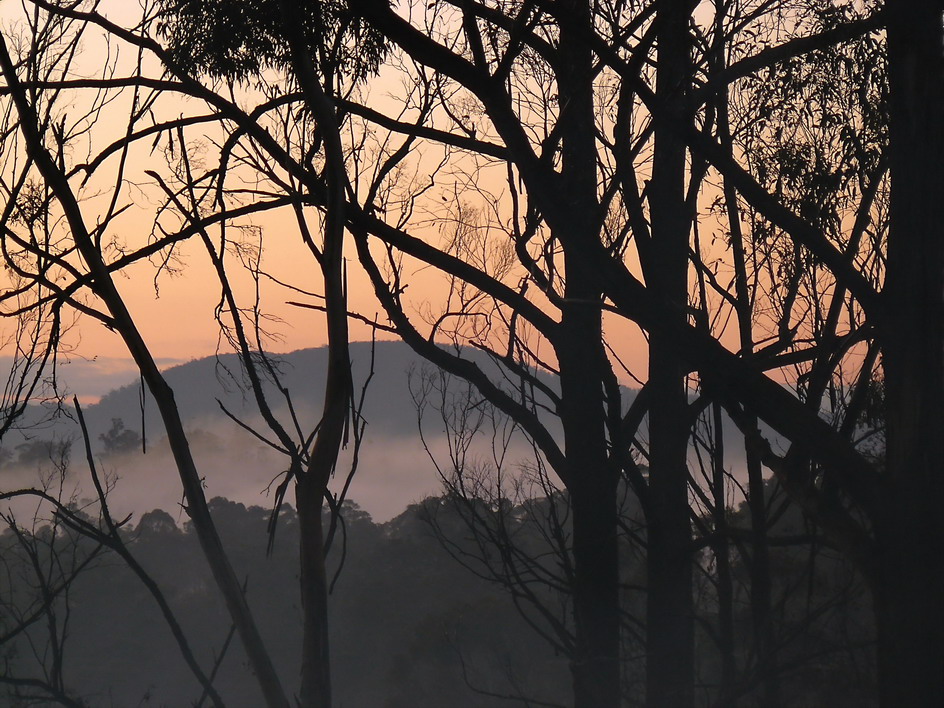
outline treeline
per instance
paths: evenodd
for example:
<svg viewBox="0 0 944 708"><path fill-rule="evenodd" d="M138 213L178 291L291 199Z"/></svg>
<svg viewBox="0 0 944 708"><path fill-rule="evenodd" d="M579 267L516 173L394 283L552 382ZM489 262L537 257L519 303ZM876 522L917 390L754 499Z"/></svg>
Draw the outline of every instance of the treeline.
<svg viewBox="0 0 944 708"><path fill-rule="evenodd" d="M383 708L498 707L515 698L520 705L560 705L570 689L568 659L534 628L535 608L523 600L523 589L500 581L501 554L525 553L553 573L561 560L547 537L550 506L564 501L551 498L497 502L447 494L412 505L393 520L378 525L354 503L345 503L343 529L332 552L331 638L337 705ZM206 697L185 664L158 607L144 585L113 552L102 552L91 539L41 524L32 535L8 527L0 536L2 619L0 633L8 633L17 617L48 612L57 617L65 697L84 707L205 705ZM779 678L785 706L863 706L874 703L873 635L864 588L852 569L833 551L785 545L775 552L774 631L781 660ZM216 593L191 525L163 510L153 510L121 532L129 548L159 587L188 635L196 656L215 671L215 685L227 707L258 706L260 697L239 642L233 642L231 622ZM301 632L297 593L297 515L285 507L270 549L268 530L270 510L217 498L208 503L278 666L296 676ZM631 619L644 608L645 581L640 548L624 537L624 606L628 644L623 672L628 696L636 695L644 674L639 631ZM701 630L697 650L700 689L712 694L720 678L721 663L711 629L717 622L718 605L711 581L710 553L702 553L697 607ZM3 645L2 668L5 677L49 675L48 622L40 620ZM526 589L533 602L568 626L568 588L533 580ZM732 631L746 635L751 628L746 592L748 558L732 563L737 599ZM749 668L737 679L745 700L758 693L752 658L745 653L738 663ZM3 704L15 707L48 704L27 699L31 692L15 684L4 687ZM775 532L782 537L803 535L805 524L794 510L779 521ZM504 549L482 543L482 533L505 527ZM53 587L64 580L70 586L45 607L44 582ZM58 575L69 562L80 573ZM746 513L744 509L730 512L734 523ZM565 520L560 532L568 539L571 531ZM627 523L632 523L633 510L625 508Z"/></svg>

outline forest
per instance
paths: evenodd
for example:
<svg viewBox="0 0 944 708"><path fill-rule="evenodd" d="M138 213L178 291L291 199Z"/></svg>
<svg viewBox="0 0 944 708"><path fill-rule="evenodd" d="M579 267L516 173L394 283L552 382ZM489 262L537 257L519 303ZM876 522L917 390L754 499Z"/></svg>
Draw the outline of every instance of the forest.
<svg viewBox="0 0 944 708"><path fill-rule="evenodd" d="M698 706L944 705L944 474L944 4L939 0L401 0L43 0L24 0L0 8L0 259L0 339L6 376L0 412L0 497L5 525L0 566L0 683L11 705L227 705L301 706L468 705L683 708ZM189 326L213 331L216 384L240 398L216 401L230 429L264 450L265 509L208 494L220 471L198 453L206 445L181 404L191 393L163 363L169 336L186 357ZM67 384L67 365L117 346L138 377L140 423L89 418ZM378 525L352 502L361 478L378 479L408 445L427 457L441 493ZM418 359L393 419L416 424L384 463L365 465L387 343L393 339ZM161 453L181 509L113 511L124 460ZM323 347L321 359L300 375L285 363L286 342ZM168 647L157 668L123 643L132 633ZM69 420L70 442L44 439L42 428ZM74 639L92 632L111 638L108 651Z"/></svg>
<svg viewBox="0 0 944 708"><path fill-rule="evenodd" d="M559 705L569 686L566 656L530 629L502 588L464 567L443 551L442 539L470 559L481 560L455 498L447 495L427 499L380 525L349 501L345 506L349 548L330 603L332 662L336 703L341 706L489 708L506 705L516 697L522 705ZM83 650L64 651L64 682L90 706L184 706L209 704L199 684L189 672L144 585L122 565L101 554L65 593L73 611L69 621L70 644ZM788 705L867 706L875 686L869 675L867 603L863 586L849 563L825 548L810 565L808 554L791 548L774 555L777 577L809 585L800 593L777 582L777 627L783 634L783 696ZM216 680L228 706L250 708L261 701L239 643L231 641L231 622L217 600L194 533L165 511L152 510L126 531L126 541L162 588L180 620L193 637L193 650L216 669ZM300 639L299 608L285 591L296 579L297 517L286 508L281 541L266 555L267 510L214 498L208 503L240 576L248 578L247 589L277 665L297 673ZM530 547L544 551L539 523L549 500L522 503L506 511L516 520L516 536ZM704 663L700 680L708 686L718 680L718 662L710 637L701 636L698 645ZM0 540L11 564L26 561L25 549L8 529ZM735 618L734 631L743 638L750 632L749 613L743 610ZM563 599L548 586L539 592L548 607L560 606ZM732 568L739 594L747 591L747 569ZM24 672L35 660L26 653L6 660ZM708 617L716 612L703 586L699 612ZM96 552L91 541L77 539L80 559ZM638 669L625 677L628 691L643 681ZM802 520L777 524L781 531L803 529ZM627 558L641 577L641 558ZM639 613L643 603L638 592L631 605ZM53 549L41 544L39 552L46 561ZM62 548L73 540L61 537Z"/></svg>

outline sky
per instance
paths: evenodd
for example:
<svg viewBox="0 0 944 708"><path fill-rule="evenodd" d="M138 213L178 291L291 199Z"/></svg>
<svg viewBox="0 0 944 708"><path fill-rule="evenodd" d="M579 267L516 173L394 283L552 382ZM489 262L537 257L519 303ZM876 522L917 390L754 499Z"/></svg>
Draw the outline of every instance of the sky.
<svg viewBox="0 0 944 708"><path fill-rule="evenodd" d="M221 294L206 251L197 238L175 249L177 272L159 271L157 260L141 263L115 276L115 281L153 355L163 367L229 350L213 317ZM121 337L98 322L84 316L64 337L63 380L88 403L136 375ZM153 169L166 174L180 152L169 152L167 140L154 146L146 139L131 151L124 169L117 202L128 209L109 226L104 238L122 247L135 249L153 237L154 222L164 198L145 171ZM289 209L245 218L241 224L260 228L264 239L262 268L279 280L315 294L322 290L314 259L301 243L294 216ZM264 278L259 291L270 335L262 345L269 351L284 352L326 344L323 313L290 305L288 301L317 302L317 298L301 295ZM407 298L416 311L437 311L445 294L445 278L431 269L406 261ZM645 378L646 343L636 326L614 317L607 321L608 342L639 378ZM126 131L127 101L124 97L105 107L87 131L88 153L93 154ZM87 223L95 225L111 200L118 159L116 154L104 164L98 177L84 187L82 207ZM463 185L464 175L443 171L426 196L435 209L453 200L489 199L488 184ZM84 40L74 71L94 75L104 62L114 61L124 69L134 57L105 45L92 34ZM381 311L348 243L347 256L350 263L348 288L350 309L372 319ZM186 134L195 169L214 166L221 136L200 126L190 126ZM386 72L364 87L372 102L390 112L401 88L396 75ZM161 96L152 108L156 117L165 118L204 112L201 102ZM255 283L237 266L235 254L229 253L230 270L242 307L250 306L255 296ZM102 7L109 18L123 24L133 23L134 4L106 0ZM433 213L419 206L415 220L426 220L425 225L411 232L429 240L443 239L442 226L432 222ZM0 358L10 355L12 323L0 319ZM427 155L414 163L415 174L403 176L421 185L431 179L424 170L431 158ZM352 341L370 340L371 328L352 319L349 330ZM67 116L80 116L87 91L69 99ZM0 18L8 27L17 8L5 3ZM239 99L248 105L260 99L247 89ZM504 168L497 170L496 194L503 190ZM176 226L172 215L163 214L159 220L170 229ZM83 160L84 150L77 147L70 154L76 164ZM254 245L257 233L247 230L244 241ZM317 219L309 216L311 229L317 234ZM626 384L634 383L631 376L618 372ZM378 333L379 339L390 338L390 334ZM238 174L228 182L239 184ZM246 189L257 186L245 181Z"/></svg>
<svg viewBox="0 0 944 708"><path fill-rule="evenodd" d="M219 288L206 253L198 238L176 249L181 269L177 275L163 271L155 283L157 261L142 263L115 277L115 282L124 297L154 356L162 362L171 363L212 355L219 350L219 329L214 321L214 311L219 299ZM145 171L154 169L167 175L169 166L178 165L179 146L171 153L167 139L156 145L145 139L130 152L123 173L117 202L128 209L110 225L104 238L129 249L141 246L153 236L153 225L164 198ZM322 291L313 258L301 244L294 216L289 209L243 219L242 224L261 228L264 235L263 267L278 279L308 291ZM273 337L265 343L267 349L282 352L326 344L322 313L288 305L287 300L316 301L265 280L261 285L262 308L268 317ZM127 350L118 335L86 317L65 337L65 347L74 351L76 357L95 362L94 370L99 376L109 369L122 376ZM106 106L91 124L86 136L89 147L78 145L69 152L74 163L79 164L87 152L93 155L126 130L125 120L130 106L126 97ZM454 201L490 199L487 183L467 185L462 173L441 172L426 197L434 209ZM82 190L82 208L88 224L95 224L111 200L118 161L117 153L104 163L99 175ZM75 68L76 75L100 73L102 63L114 61L120 69L129 68L134 57L115 43L109 48L92 34L85 38ZM444 278L431 270L406 263L409 300L415 308L437 307L444 294ZM610 342L635 371L644 372L644 342L635 326L613 320L607 327ZM222 135L202 126L190 126L185 134L195 169L214 167ZM372 319L380 310L348 244L350 308ZM394 96L402 91L397 75L389 72L374 78L363 88L372 103L389 112L397 106ZM205 112L201 102L162 95L152 107L156 119ZM430 219L435 214L421 204L416 210L414 222L425 219L425 225L411 232L428 240L444 238L444 231ZM134 22L135 4L106 0L102 6L107 17L124 25ZM428 166L437 162L435 154L415 158L415 173L402 176L420 186L429 181ZM242 307L252 303L254 284L231 265L230 274L236 280ZM66 117L82 116L83 102L93 93L86 90L67 97ZM368 326L351 321L351 338L357 342L370 339ZM5 3L0 20L9 26L17 7ZM245 88L237 99L248 106L261 99ZM504 167L498 166L493 193L503 191ZM170 228L177 226L172 216L165 214L159 220ZM10 325L0 321L0 337L10 332ZM228 177L230 185L239 185L239 175ZM245 180L241 186L249 190L258 186ZM309 217L312 230L318 232L317 220ZM88 374L76 375L85 387ZM253 243L256 235L248 232L246 242Z"/></svg>
<svg viewBox="0 0 944 708"><path fill-rule="evenodd" d="M164 369L229 350L214 319L221 288L200 239L192 239L175 250L174 270L159 270L157 261L142 262L115 276L115 281L158 365ZM88 406L110 391L139 379L121 337L92 318L82 317L65 335L58 373L61 384ZM381 517L396 513L403 504L437 490L439 484L433 470L426 470L420 482L415 469L423 462L415 439L399 441L388 436L365 448L365 466L387 468L387 474L358 476L354 494L372 513ZM135 248L149 242L162 198L145 172L150 169L166 171L175 158L164 143L155 148L145 141L129 154L117 200L128 209L111 224L104 238L120 247ZM293 214L285 210L244 219L243 225L257 227L263 235L262 267L276 279L313 293L322 291L315 261L301 243ZM290 290L269 279L262 279L258 289L270 334L263 345L267 350L282 353L326 344L323 313L292 305L288 301L317 302L316 298ZM218 472L208 476L209 494L256 496L272 476L271 463L259 466L259 474L226 475L231 461L206 459L202 463ZM437 311L445 293L445 278L430 268L406 262L409 303L418 310ZM637 377L645 379L645 343L637 327L615 317L606 320L607 339ZM147 463L141 462L137 485L124 488L142 503L173 507L178 492L172 485L151 489L140 480L156 479L157 469L169 463L159 455L152 455ZM95 224L111 200L117 157L112 157L101 170L102 177L87 184L81 204L87 223ZM371 319L381 310L349 246L349 308ZM118 102L105 109L87 132L92 155L126 129L122 121L128 110ZM186 135L195 161L212 166L219 137L192 126ZM441 174L428 196L434 204L465 198L461 175ZM230 271L241 306L251 305L256 294L255 284L229 252ZM203 111L196 102L162 100L154 109L164 117ZM9 367L11 322L0 320L0 370ZM80 59L90 71L104 57L101 46L89 40ZM369 88L383 102L398 86L383 78ZM444 234L436 224L429 222L415 232L428 239L442 239ZM370 340L370 327L352 320L351 340ZM245 245L254 245L258 231L244 231ZM484 185L476 185L468 199L483 198ZM420 160L414 180L429 180ZM159 217L169 229L175 225L172 215ZM81 114L79 98L70 106L73 115ZM632 377L618 372L625 384L634 385ZM317 234L318 220L312 217L311 227Z"/></svg>
<svg viewBox="0 0 944 708"><path fill-rule="evenodd" d="M205 249L197 238L176 248L175 271L159 270L157 261L142 262L115 276L115 281L159 366L163 369L230 350L214 318L221 290ZM86 316L64 336L64 349L69 353L60 358L59 379L88 406L112 390L137 381L139 375L119 335ZM145 172L150 169L166 172L175 159L166 142L154 147L146 140L129 155L118 200L129 208L110 227L105 237L131 249L146 243L153 235L153 226L163 199ZM262 267L277 280L316 294L322 290L315 260L302 244L290 209L246 218L240 223L260 229L263 237ZM291 290L268 278L258 284L269 335L262 346L279 354L326 344L323 313L289 304L290 300L316 304L317 298ZM622 383L635 387L646 379L648 348L640 329L621 317L604 315L606 338L614 353L614 368ZM434 270L406 261L407 297L415 311L434 311L442 307L446 280ZM464 175L442 171L426 195L435 208L451 201L488 199L490 187L500 200L504 167L494 187L490 184L463 185ZM348 243L350 309L372 319L381 311ZM118 160L114 156L102 169L103 180L88 184L82 205L87 221L94 224L111 198L113 185L103 178L113 175ZM128 110L117 102L106 109L87 133L96 151L126 129L122 121ZM186 136L195 162L213 166L220 136L191 125ZM405 481L410 461L401 475L394 470L358 493L365 497L375 495L379 509L394 487L414 489ZM252 304L256 288L231 251L227 257L241 307ZM386 74L367 87L374 102L390 111L397 101L391 97L400 90L395 78ZM196 102L162 97L154 110L163 117L191 114L205 110ZM440 240L449 233L420 207L416 219L426 222L415 233L429 240ZM386 437L377 449L374 465L415 449L415 439L405 450ZM7 347L0 347L0 372L9 365L10 323L0 320L0 343L6 339ZM91 67L104 58L101 45L89 40L80 59ZM105 0L114 20L127 22L130 4ZM351 340L367 341L372 333L367 325L351 320ZM412 179L419 185L430 179L418 157ZM244 245L253 245L259 231L244 231ZM159 217L167 228L175 227L172 215ZM261 479L243 479L258 491ZM225 483L217 493L237 492ZM311 229L317 233L318 219L311 215ZM541 354L553 362L547 345ZM390 339L391 335L378 332L378 339ZM246 94L246 102L259 98ZM402 459L415 461L415 454Z"/></svg>

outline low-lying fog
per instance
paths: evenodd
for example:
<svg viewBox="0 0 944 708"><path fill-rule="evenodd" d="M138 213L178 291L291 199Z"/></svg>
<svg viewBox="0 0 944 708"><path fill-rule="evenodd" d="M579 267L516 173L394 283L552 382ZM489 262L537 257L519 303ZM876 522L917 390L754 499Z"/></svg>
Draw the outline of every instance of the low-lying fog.
<svg viewBox="0 0 944 708"><path fill-rule="evenodd" d="M424 447L424 441L434 453L441 470L448 475L451 466L440 392L432 390L425 405L422 440L418 432L418 404L424 377L431 373L403 343L378 343L373 354L373 374L367 389L363 411L366 427L358 457L358 467L348 494L378 522L386 521L414 502L441 491L441 478ZM237 384L242 376L234 356L197 360L167 370L208 497L220 496L249 505L269 505L288 459L230 419L219 405L270 440L277 439L266 427L250 395ZM154 400L147 395L142 402L140 383L133 381L102 396L98 403L83 407L99 470L115 483L109 498L115 517L157 508L181 511L181 487ZM47 409L32 408L20 428L9 432L1 444L0 467L4 488L31 486L51 474L64 447L69 449L69 474L66 481L66 496L89 497L92 493L81 434L69 408L55 416ZM282 355L280 370L301 430L307 435L317 424L324 387L325 349L313 349ZM97 362L74 362L63 370L64 384L77 380L86 398L94 393L94 382L103 387L111 381ZM366 342L352 346L355 388L358 396L371 368L371 347ZM534 457L530 447L520 435L511 438L504 462L510 472ZM493 462L490 421L484 420L482 434L473 445L466 462ZM340 460L331 490L339 493L351 468L354 452L353 435ZM278 418L290 431L294 428L286 400L270 385L266 395ZM127 382L129 372L119 366L110 366L113 374ZM461 399L465 387L453 383L451 395Z"/></svg>

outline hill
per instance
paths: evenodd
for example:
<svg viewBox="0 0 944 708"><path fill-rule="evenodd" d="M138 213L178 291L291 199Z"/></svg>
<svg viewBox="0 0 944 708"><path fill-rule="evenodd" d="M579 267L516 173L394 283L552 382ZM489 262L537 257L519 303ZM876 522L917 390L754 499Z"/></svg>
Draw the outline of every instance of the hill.
<svg viewBox="0 0 944 708"><path fill-rule="evenodd" d="M388 520L413 502L440 491L440 479L420 440L416 405L410 390L411 376L416 388L425 365L407 345L397 342L377 342L373 349L370 343L355 343L350 346L354 384L358 397L372 370L362 413L368 427L350 495L378 520ZM210 496L221 496L247 504L268 504L268 485L285 469L285 458L235 423L221 408L267 436L235 354L195 360L164 371L190 436L190 443ZM112 497L116 511L141 513L156 507L175 510L180 500L179 487L155 402L139 383L131 383L104 395L98 403L84 408L92 442L104 470L118 478ZM5 486L12 480L30 484L38 472L51 467L50 456L72 440L72 472L79 496L89 494L78 426L66 410L46 421L43 410L32 408L18 430L11 431L3 442ZM327 349L318 347L276 356L275 360L282 387L287 391L301 430L310 431L317 425L324 393ZM443 422L429 409L423 423L426 443L446 463ZM265 387L267 400L284 424L291 429L288 400L270 380ZM482 352L466 349L462 354L486 368L495 366ZM529 457L532 453L522 439L514 443L518 456ZM349 448L337 472L345 475L353 457Z"/></svg>

